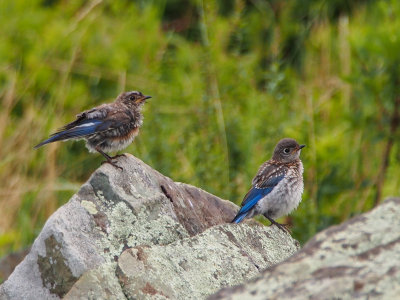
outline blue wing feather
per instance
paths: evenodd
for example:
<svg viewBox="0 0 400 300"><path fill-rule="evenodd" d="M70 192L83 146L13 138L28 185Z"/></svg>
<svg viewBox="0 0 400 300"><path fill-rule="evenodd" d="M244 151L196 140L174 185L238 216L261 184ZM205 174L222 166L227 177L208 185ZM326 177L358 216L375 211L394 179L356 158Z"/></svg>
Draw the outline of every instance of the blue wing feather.
<svg viewBox="0 0 400 300"><path fill-rule="evenodd" d="M234 219L233 219L232 223L240 223L254 207L257 203L260 200L270 193L273 189L284 177L284 175L279 176L275 176L269 179L263 183L263 188L258 188L254 185L246 195L242 203L242 207L241 208Z"/></svg>

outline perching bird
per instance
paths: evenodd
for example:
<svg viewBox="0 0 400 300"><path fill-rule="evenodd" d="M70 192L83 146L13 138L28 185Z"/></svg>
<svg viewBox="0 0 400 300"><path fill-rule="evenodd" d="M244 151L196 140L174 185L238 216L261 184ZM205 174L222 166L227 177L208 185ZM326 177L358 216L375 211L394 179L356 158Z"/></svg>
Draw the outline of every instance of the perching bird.
<svg viewBox="0 0 400 300"><path fill-rule="evenodd" d="M106 159L105 163L108 163L118 168L123 169L112 161L116 156L112 157L105 153L108 152L118 151L127 147L134 139L138 134L143 122L143 116L141 112L143 104L152 96L146 96L137 91L125 92L120 94L113 103L103 104L92 109L82 112L76 116L76 120L68 124L61 128L49 138L35 146L35 149L49 143L58 141L86 139L86 146L90 152L100 152Z"/></svg>
<svg viewBox="0 0 400 300"><path fill-rule="evenodd" d="M252 181L252 187L244 198L240 209L232 223L240 223L243 219L262 214L273 224L277 225L281 229L286 230L285 225L276 222L275 219L288 214L296 208L300 202L304 187L303 182L303 166L299 157L301 150L306 145L299 145L294 139L286 138L279 141L274 150L273 157L262 165L259 169L257 174Z"/></svg>

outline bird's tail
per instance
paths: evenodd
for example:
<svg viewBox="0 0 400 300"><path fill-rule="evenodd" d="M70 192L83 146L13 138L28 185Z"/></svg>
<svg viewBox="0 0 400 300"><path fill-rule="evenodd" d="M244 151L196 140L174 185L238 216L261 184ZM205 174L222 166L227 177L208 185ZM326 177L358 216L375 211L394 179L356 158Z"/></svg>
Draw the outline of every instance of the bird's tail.
<svg viewBox="0 0 400 300"><path fill-rule="evenodd" d="M94 133L95 133L97 126L102 123L101 122L100 120L86 120L86 121L75 127L67 130L60 129L62 130L51 135L51 137L43 141L34 147L36 149L46 144L58 141L71 139L75 139L90 135Z"/></svg>
<svg viewBox="0 0 400 300"><path fill-rule="evenodd" d="M247 215L247 211L246 213L238 213L235 217L231 222L231 223L235 223L237 224L241 222Z"/></svg>
<svg viewBox="0 0 400 300"><path fill-rule="evenodd" d="M35 146L34 145L34 149L36 149L46 144L62 140L66 140L68 138L64 138L64 133L66 132L61 132L53 135L49 138L43 141Z"/></svg>

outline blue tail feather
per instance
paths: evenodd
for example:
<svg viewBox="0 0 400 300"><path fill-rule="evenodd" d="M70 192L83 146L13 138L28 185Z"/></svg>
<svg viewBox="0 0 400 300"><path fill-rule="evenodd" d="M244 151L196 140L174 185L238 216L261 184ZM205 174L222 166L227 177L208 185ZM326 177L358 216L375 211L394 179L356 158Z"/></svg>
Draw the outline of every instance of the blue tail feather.
<svg viewBox="0 0 400 300"><path fill-rule="evenodd" d="M56 141L65 140L82 137L95 133L97 128L102 122L99 120L86 120L74 128L73 128L55 133L49 138L35 146L35 149L40 147L46 144L51 143Z"/></svg>
<svg viewBox="0 0 400 300"><path fill-rule="evenodd" d="M244 214L239 214L233 219L231 223L235 223L237 224L241 222L247 215L247 213L242 213Z"/></svg>

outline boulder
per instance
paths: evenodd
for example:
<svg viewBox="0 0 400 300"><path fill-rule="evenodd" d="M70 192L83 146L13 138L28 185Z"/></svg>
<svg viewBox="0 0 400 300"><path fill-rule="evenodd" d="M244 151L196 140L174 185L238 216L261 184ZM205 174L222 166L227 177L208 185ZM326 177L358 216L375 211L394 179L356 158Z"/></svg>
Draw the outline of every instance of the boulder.
<svg viewBox="0 0 400 300"><path fill-rule="evenodd" d="M354 299L400 299L400 198L391 198L369 212L354 218L340 225L332 227L318 234L293 256L283 262L267 269L255 279L247 283L233 287L225 288L208 298L209 300L224 299Z"/></svg>
<svg viewBox="0 0 400 300"><path fill-rule="evenodd" d="M266 227L256 224L251 225L245 224L236 225L222 224L208 229L197 236L183 239L167 245L143 246L138 246L124 251L118 261L117 274L125 295L130 299L160 299L204 299L208 296L222 287L236 285L254 277L262 270L279 262L290 256L297 249L296 245L291 237L276 227Z"/></svg>
<svg viewBox="0 0 400 300"><path fill-rule="evenodd" d="M228 224L238 209L236 205L190 185L173 182L130 154L118 158L118 164L124 167L123 172L108 164L102 165L70 200L56 211L48 220L25 258L0 287L0 299L120 299L124 297L155 299L162 297L178 297L190 299L182 295L189 293L204 298L222 287L241 283L257 274L262 269L285 259L298 250L298 243L289 236L273 227L264 227L253 221L238 225Z"/></svg>

